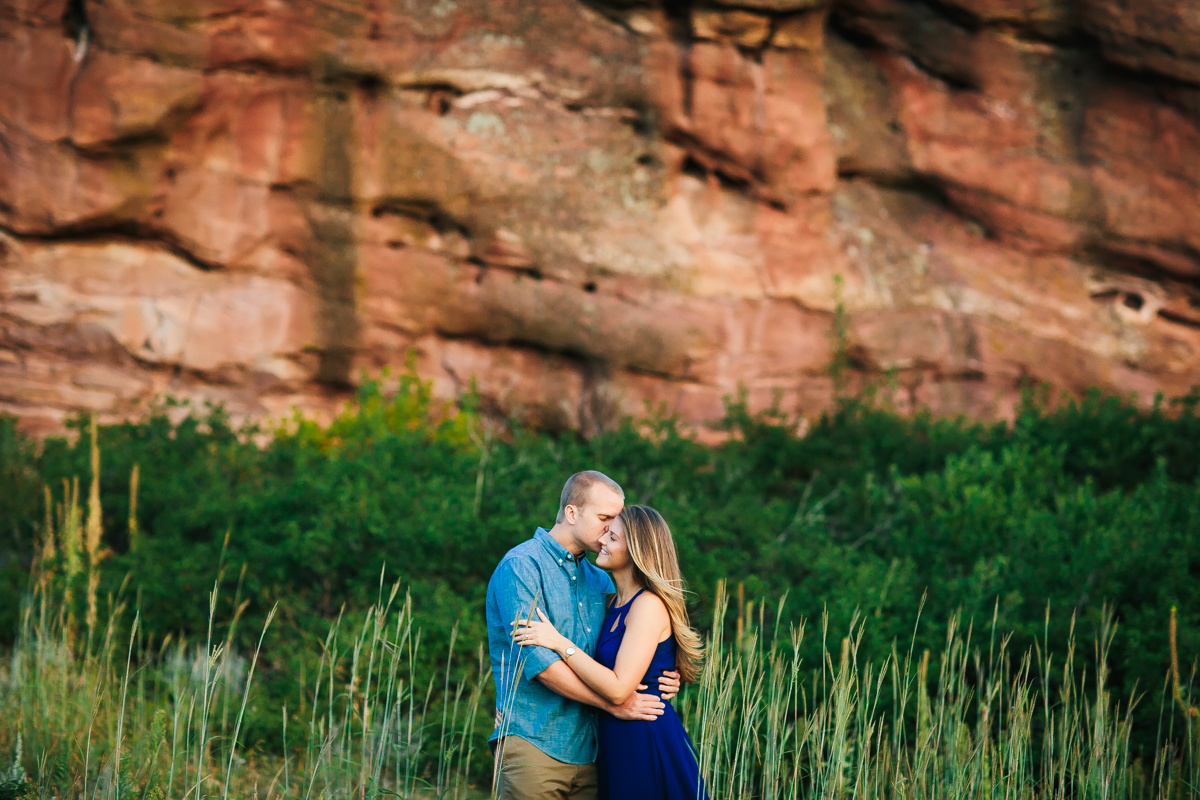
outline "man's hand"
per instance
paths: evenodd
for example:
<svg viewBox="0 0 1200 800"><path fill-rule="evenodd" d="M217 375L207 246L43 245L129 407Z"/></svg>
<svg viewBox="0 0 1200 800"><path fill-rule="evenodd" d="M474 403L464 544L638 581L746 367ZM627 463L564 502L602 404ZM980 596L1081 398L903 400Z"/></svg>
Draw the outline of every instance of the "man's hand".
<svg viewBox="0 0 1200 800"><path fill-rule="evenodd" d="M634 720L653 721L664 713L665 705L661 699L653 695L641 694L640 691L647 689L646 685L638 685L638 691L631 695L624 703L611 709L610 713L619 719L626 720Z"/></svg>
<svg viewBox="0 0 1200 800"><path fill-rule="evenodd" d="M669 702L679 693L681 684L678 671L664 671L658 680L658 684L663 700Z"/></svg>

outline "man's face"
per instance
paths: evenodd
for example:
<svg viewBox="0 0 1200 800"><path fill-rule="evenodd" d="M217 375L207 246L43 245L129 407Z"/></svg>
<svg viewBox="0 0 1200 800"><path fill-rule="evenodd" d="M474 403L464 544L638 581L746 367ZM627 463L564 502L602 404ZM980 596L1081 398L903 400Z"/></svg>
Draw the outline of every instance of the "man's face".
<svg viewBox="0 0 1200 800"><path fill-rule="evenodd" d="M611 489L601 484L595 484L591 487L587 502L581 507L575 509L575 518L573 529L575 537L580 545L593 552L599 552L601 539L608 531L610 526L623 509L623 498Z"/></svg>

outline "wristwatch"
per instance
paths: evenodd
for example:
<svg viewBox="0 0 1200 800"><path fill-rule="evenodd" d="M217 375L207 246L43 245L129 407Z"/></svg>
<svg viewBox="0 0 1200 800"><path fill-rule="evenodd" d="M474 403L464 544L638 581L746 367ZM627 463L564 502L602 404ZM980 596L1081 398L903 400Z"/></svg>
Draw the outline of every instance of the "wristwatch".
<svg viewBox="0 0 1200 800"><path fill-rule="evenodd" d="M576 649L573 647L568 647L565 651L564 657L564 661L576 653Z"/></svg>

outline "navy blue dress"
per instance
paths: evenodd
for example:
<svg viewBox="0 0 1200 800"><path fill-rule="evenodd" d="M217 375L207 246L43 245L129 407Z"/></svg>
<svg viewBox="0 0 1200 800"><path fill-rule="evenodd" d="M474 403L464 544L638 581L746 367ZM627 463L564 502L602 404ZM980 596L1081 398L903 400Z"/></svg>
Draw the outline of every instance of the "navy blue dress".
<svg viewBox="0 0 1200 800"><path fill-rule="evenodd" d="M672 705L667 702L664 715L653 721L622 721L605 712L598 712L598 756L599 800L708 800L702 787L695 749ZM622 606L609 609L597 643L595 660L612 670L626 629L625 616L635 597ZM664 670L674 670L676 643L673 635L659 643L642 683L648 686L644 693L660 695L656 679Z"/></svg>

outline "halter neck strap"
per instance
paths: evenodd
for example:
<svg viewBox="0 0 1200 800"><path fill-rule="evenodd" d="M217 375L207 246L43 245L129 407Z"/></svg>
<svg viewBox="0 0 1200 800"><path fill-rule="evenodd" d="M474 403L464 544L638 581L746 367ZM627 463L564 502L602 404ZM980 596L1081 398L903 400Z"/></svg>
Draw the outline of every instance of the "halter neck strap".
<svg viewBox="0 0 1200 800"><path fill-rule="evenodd" d="M645 591L645 588L642 588L631 597L629 601L624 604L620 606L615 606L614 609L620 609L628 607L637 597Z"/></svg>

